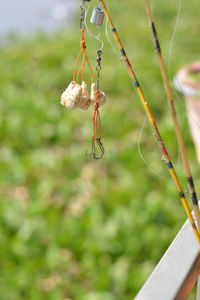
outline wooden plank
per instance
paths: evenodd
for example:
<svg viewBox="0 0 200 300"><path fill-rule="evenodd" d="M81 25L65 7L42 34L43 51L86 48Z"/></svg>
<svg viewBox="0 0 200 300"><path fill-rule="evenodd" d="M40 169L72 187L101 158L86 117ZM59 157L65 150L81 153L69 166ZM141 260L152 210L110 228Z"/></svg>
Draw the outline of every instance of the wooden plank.
<svg viewBox="0 0 200 300"><path fill-rule="evenodd" d="M200 258L199 247L194 235L189 221L186 221L182 228L152 273L144 285L135 298L135 300L181 300L185 299L191 291L195 284L200 273Z"/></svg>

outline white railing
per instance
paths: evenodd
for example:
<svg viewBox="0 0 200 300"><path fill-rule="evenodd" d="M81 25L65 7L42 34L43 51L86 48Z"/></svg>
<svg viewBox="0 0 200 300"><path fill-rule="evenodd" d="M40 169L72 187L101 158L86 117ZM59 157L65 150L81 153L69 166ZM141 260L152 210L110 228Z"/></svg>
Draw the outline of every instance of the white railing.
<svg viewBox="0 0 200 300"><path fill-rule="evenodd" d="M183 300L187 298L197 281L200 273L200 256L199 247L194 235L190 224L187 220L186 222L175 238L170 246L152 273L149 277L146 282L137 295L134 299L137 300ZM197 296L197 300L200 300L200 290L198 287ZM200 287L200 279L198 284Z"/></svg>

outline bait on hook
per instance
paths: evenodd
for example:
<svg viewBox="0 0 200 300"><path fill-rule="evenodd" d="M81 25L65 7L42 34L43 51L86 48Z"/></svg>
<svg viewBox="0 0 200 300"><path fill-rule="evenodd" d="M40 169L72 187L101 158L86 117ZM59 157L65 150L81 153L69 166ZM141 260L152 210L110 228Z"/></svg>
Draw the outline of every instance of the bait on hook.
<svg viewBox="0 0 200 300"><path fill-rule="evenodd" d="M98 159L102 158L104 154L104 148L101 139L100 116L99 107L106 103L106 97L104 93L99 89L99 81L101 66L101 60L102 50L97 50L97 64L96 68L97 74L97 84L95 83L93 70L86 54L85 28L86 26L86 2L90 2L90 0L82 0L80 7L80 22L81 40L80 44L81 48L76 61L74 69L73 79L62 94L61 97L61 104L71 110L79 108L83 110L87 110L92 103L94 105L93 128L93 135L92 150L90 154L88 154L91 158ZM104 17L104 13L100 7L94 9L91 19L93 24L100 26L103 22ZM89 67L92 79L91 86L91 90L90 95L87 88L87 84L84 80L85 64ZM100 156L97 155L95 149L95 140L100 150ZM82 73L82 83L79 82L80 73ZM80 63L81 58L82 58L82 62Z"/></svg>

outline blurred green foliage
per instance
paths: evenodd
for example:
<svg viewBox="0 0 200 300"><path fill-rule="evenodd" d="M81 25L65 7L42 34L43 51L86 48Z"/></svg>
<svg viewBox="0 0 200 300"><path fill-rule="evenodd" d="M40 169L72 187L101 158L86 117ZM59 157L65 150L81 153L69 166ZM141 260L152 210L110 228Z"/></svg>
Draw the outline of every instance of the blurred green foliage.
<svg viewBox="0 0 200 300"><path fill-rule="evenodd" d="M102 64L101 87L107 94L108 104L101 109L103 142L106 150L104 158L100 161L88 161L85 155L86 150L90 148L92 125L92 108L89 112L75 111L68 111L60 105L60 94L72 78L73 67L79 48L78 18L76 18L72 30L60 33L50 38L39 35L33 39L24 41L15 39L0 49L0 200L0 300L18 300L22 299L37 300L119 300L132 299L144 282L186 219L174 186L166 170L151 130L146 126L143 132L141 142L141 150L150 168L145 165L139 155L137 145L140 131L145 117L124 66L115 55L103 32L102 37L105 41ZM143 1L131 1L109 2L114 21L146 95L185 188L186 185L182 172L177 145L154 50ZM171 57L172 75L181 66L198 59L200 48L198 2L183 0L181 18ZM153 0L153 10L166 62L170 38L174 28L177 11L177 3L173 0L165 1ZM200 176L185 116L184 102L178 97L176 103L195 179L199 181ZM87 52L94 68L98 42L87 36Z"/></svg>

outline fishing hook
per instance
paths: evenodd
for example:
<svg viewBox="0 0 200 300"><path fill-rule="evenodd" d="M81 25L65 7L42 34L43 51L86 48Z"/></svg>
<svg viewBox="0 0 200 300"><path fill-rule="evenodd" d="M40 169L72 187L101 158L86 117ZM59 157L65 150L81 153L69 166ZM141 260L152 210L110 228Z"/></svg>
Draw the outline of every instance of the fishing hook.
<svg viewBox="0 0 200 300"><path fill-rule="evenodd" d="M105 152L104 147L101 141L101 138L96 138L96 140L100 150L100 154L101 155L97 156L95 151L94 156L94 158L97 160L101 159L103 157L104 153Z"/></svg>
<svg viewBox="0 0 200 300"><path fill-rule="evenodd" d="M98 146L100 150L100 154L98 156L97 154L95 146L95 140L92 136L92 147L91 152L88 152L87 150L86 154L90 159L94 158L96 160L100 160L103 156L105 152L104 147L101 141L101 138L96 138L96 141Z"/></svg>
<svg viewBox="0 0 200 300"><path fill-rule="evenodd" d="M93 137L92 138L92 147L91 152L87 151L86 153L86 157L87 155L91 160L94 156L95 152L95 141Z"/></svg>

